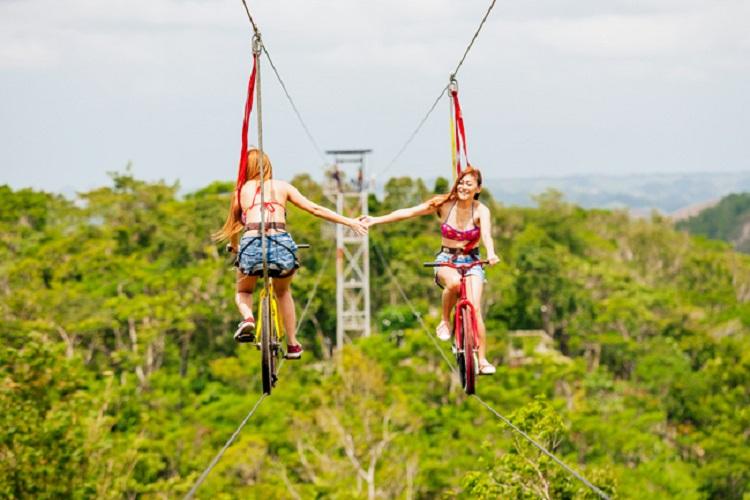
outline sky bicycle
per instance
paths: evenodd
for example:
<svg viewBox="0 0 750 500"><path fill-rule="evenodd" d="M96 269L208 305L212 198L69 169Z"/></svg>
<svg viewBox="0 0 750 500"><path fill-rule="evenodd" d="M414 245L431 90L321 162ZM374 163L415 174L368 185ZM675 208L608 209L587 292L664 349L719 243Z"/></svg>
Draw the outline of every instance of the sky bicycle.
<svg viewBox="0 0 750 500"><path fill-rule="evenodd" d="M260 341L256 344L261 352L261 368L263 393L270 395L272 389L278 380L278 374L279 361L284 355L282 344L284 330L279 316L277 299L273 286L272 270L269 274L269 282L268 287L262 287L259 294L259 311L256 331L260 331ZM309 244L298 244L297 248L309 248Z"/></svg>
<svg viewBox="0 0 750 500"><path fill-rule="evenodd" d="M269 395L278 380L278 374L279 360L285 356L282 340L285 332L279 315L277 299L273 284L274 276L279 276L279 270L271 268L268 271L268 286L261 286L258 296L258 306L257 323L255 327L256 337L255 347L261 352L261 368L263 393ZM253 275L263 276L262 269L254 270ZM298 244L297 248L309 248L310 244ZM257 333L260 332L259 339Z"/></svg>
<svg viewBox="0 0 750 500"><path fill-rule="evenodd" d="M475 393L475 381L478 370L478 352L479 340L475 307L467 297L466 288L466 275L471 268L478 265L485 265L490 262L486 260L479 260L466 264L456 264L452 262L434 262L424 263L424 267L449 267L458 271L460 278L460 288L459 297L454 309L453 320L453 337L454 341L453 350L456 356L461 383L466 393L470 395Z"/></svg>

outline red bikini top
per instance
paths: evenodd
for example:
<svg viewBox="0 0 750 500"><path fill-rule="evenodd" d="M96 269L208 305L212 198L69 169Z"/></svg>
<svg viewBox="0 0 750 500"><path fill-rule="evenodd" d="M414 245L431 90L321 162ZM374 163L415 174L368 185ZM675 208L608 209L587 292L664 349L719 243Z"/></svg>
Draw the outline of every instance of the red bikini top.
<svg viewBox="0 0 750 500"><path fill-rule="evenodd" d="M246 215L248 211L249 211L256 206L256 199L260 193L261 186L260 183L257 187L252 200L251 205L242 212L242 224L248 224ZM285 210L285 206L273 200L263 203L266 210L272 213L276 211L274 205L278 205L280 207ZM286 219L286 212L285 217Z"/></svg>
<svg viewBox="0 0 750 500"><path fill-rule="evenodd" d="M441 233L444 238L456 241L468 241L467 247L473 248L479 240L481 235L481 228L475 224L472 229L464 230L459 230L448 224L447 222L453 209L457 203L454 203L451 207L445 220L441 225ZM472 212L471 219L473 222L474 209L474 205L472 202Z"/></svg>

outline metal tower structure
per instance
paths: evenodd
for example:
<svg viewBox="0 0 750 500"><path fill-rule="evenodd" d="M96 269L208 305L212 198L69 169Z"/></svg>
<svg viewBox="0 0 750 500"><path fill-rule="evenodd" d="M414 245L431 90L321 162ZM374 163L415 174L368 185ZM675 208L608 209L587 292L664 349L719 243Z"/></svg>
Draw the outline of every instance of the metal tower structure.
<svg viewBox="0 0 750 500"><path fill-rule="evenodd" d="M337 316L336 347L340 349L349 338L350 333L362 336L369 336L371 330L369 272L369 239L367 235L361 236L339 223L336 227L336 248L337 290L336 294ZM373 150L329 150L325 153L333 157L333 165L327 173L326 194L331 201L335 203L336 211L342 215L353 218L368 214L368 198L369 188L365 175L365 156Z"/></svg>

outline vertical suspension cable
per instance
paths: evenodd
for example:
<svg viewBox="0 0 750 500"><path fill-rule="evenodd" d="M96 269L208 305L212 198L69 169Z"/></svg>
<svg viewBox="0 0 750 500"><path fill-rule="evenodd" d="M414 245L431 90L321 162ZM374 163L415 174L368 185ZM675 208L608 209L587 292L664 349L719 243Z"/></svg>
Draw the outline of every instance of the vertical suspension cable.
<svg viewBox="0 0 750 500"><path fill-rule="evenodd" d="M262 51L262 41L260 32L256 31L253 40L253 51L254 55L257 59L256 80L257 122L257 129L259 157L258 160L260 177L259 181L260 191L260 221L262 261L264 288L267 297L269 292L267 257L267 246L265 212L266 212L265 197L265 173L263 143L262 118L261 81L261 69L260 58Z"/></svg>

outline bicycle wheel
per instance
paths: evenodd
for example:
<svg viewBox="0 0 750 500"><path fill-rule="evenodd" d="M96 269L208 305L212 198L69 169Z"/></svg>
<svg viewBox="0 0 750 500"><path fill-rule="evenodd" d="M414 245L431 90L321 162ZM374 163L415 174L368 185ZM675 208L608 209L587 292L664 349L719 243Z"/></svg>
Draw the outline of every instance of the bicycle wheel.
<svg viewBox="0 0 750 500"><path fill-rule="evenodd" d="M262 318L261 327L261 367L263 392L270 396L273 385L275 373L274 358L272 350L273 336L273 329L272 320L270 312L270 303L268 295L263 295L261 302L261 314Z"/></svg>
<svg viewBox="0 0 750 500"><path fill-rule="evenodd" d="M465 375L465 358L463 348L463 340L464 336L463 327L460 321L457 329L456 324L455 317L453 323L454 324L453 349L456 359L461 386L465 387L466 382Z"/></svg>
<svg viewBox="0 0 750 500"><path fill-rule="evenodd" d="M470 395L475 393L475 360L474 356L475 342L475 333L472 324L472 311L466 306L462 312L462 320L464 356L464 389L466 393Z"/></svg>

